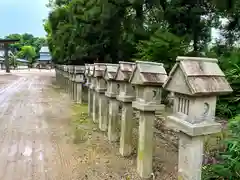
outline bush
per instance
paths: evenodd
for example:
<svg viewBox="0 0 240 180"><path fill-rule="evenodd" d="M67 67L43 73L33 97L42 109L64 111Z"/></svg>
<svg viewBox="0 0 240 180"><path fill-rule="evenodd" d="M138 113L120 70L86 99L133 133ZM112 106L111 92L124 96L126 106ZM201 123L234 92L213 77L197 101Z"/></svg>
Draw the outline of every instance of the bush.
<svg viewBox="0 0 240 180"><path fill-rule="evenodd" d="M223 152L219 152L216 158L217 160L215 164L210 164L204 167L203 168L203 179L206 180L218 179L221 180L236 180L240 179L240 115L239 115L229 121L229 136L225 142L226 144L226 148Z"/></svg>
<svg viewBox="0 0 240 180"><path fill-rule="evenodd" d="M233 51L232 51L229 57L224 57L220 58L220 65L224 72L228 81L233 89L233 93L229 94L230 95L220 97L217 107L217 114L220 116L224 116L230 118L234 117L235 116L240 113L240 52L239 50L235 50Z"/></svg>

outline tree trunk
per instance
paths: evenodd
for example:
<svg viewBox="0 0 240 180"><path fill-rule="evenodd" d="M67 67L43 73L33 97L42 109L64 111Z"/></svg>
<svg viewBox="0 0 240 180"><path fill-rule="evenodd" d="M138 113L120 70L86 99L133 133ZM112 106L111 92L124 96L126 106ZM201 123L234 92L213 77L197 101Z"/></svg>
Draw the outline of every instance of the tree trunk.
<svg viewBox="0 0 240 180"><path fill-rule="evenodd" d="M9 49L8 44L6 44L4 45L5 55L5 63L6 73L10 73L9 60L8 55L8 51Z"/></svg>

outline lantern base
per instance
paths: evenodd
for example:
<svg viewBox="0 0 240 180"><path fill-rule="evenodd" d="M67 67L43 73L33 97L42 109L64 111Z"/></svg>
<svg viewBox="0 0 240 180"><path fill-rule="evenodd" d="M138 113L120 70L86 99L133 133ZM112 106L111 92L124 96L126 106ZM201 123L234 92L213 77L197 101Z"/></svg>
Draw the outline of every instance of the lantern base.
<svg viewBox="0 0 240 180"><path fill-rule="evenodd" d="M118 100L124 102L132 102L135 98L136 97L130 96L123 96L119 95L115 98Z"/></svg>
<svg viewBox="0 0 240 180"><path fill-rule="evenodd" d="M116 98L117 94L112 92L105 92L105 96L111 98Z"/></svg>
<svg viewBox="0 0 240 180"><path fill-rule="evenodd" d="M173 116L168 116L167 119L167 126L168 126L184 133L188 135L193 137L196 136L200 136L204 135L213 134L217 133L221 131L221 124L216 122L210 122L206 121L196 124L192 124L186 121L185 121Z"/></svg>
<svg viewBox="0 0 240 180"><path fill-rule="evenodd" d="M152 112L157 111L164 111L165 107L165 105L161 104L155 104L147 103L149 104L138 102L139 101L136 101L132 102L133 109L134 108L135 108L141 111L154 111Z"/></svg>

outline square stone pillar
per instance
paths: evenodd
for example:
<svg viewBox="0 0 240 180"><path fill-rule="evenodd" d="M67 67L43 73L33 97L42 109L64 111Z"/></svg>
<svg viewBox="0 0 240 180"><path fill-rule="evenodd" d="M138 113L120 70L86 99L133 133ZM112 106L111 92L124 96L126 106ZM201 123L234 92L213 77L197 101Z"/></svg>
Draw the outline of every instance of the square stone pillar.
<svg viewBox="0 0 240 180"><path fill-rule="evenodd" d="M94 123L98 123L99 107L99 93L95 91L95 87L93 90L92 88L93 98L93 106L92 110L93 110L92 114L92 118ZM96 83L96 78L94 78L92 80L94 85L95 81Z"/></svg>
<svg viewBox="0 0 240 180"><path fill-rule="evenodd" d="M74 87L73 89L74 85L73 83L74 81L74 66L73 65L69 65L69 94L72 99L73 99L73 93Z"/></svg>
<svg viewBox="0 0 240 180"><path fill-rule="evenodd" d="M60 83L61 70L61 66L59 65L55 65L55 76L57 84L59 85Z"/></svg>
<svg viewBox="0 0 240 180"><path fill-rule="evenodd" d="M109 100L106 101L110 102L105 107L107 111L106 114L105 118L104 122L105 121L107 125L108 137L109 141L113 142L118 140L119 136L118 117L118 111L119 107L118 102L116 99L116 95L118 94L118 90L117 83L115 80L117 70L119 65L117 64L106 64L106 68L104 74L104 79L106 80L107 84L107 89L105 93L105 97Z"/></svg>
<svg viewBox="0 0 240 180"><path fill-rule="evenodd" d="M133 120L133 113L132 102L135 98L135 92L133 87L129 82L129 80L135 66L135 63L125 62L120 61L122 62L119 62L119 67L117 71L116 80L118 82L119 86L119 93L117 96L117 100L122 103L121 125L120 140L120 147L119 151L122 156L129 156L132 152L133 147L132 146L132 140Z"/></svg>
<svg viewBox="0 0 240 180"><path fill-rule="evenodd" d="M88 113L89 117L92 117L93 111L93 95L94 83L93 79L94 65L92 64L87 64L86 67L86 72L85 72L87 79L87 84L86 84L88 88Z"/></svg>
<svg viewBox="0 0 240 180"><path fill-rule="evenodd" d="M136 101L133 102L132 105L135 108L140 111L139 130L138 150L137 159L137 170L141 178L150 178L152 173L152 167L153 145L153 135L154 129L155 111L159 111L164 112L164 105L161 104L161 95L162 89L161 87L167 78L167 74L162 64L158 63L150 62L137 61L134 70L130 79L130 82L135 86L137 93Z"/></svg>
<svg viewBox="0 0 240 180"><path fill-rule="evenodd" d="M55 69L56 73L56 81L59 86L61 86L61 77L63 73L62 70L63 72L62 67L61 65L56 65Z"/></svg>
<svg viewBox="0 0 240 180"><path fill-rule="evenodd" d="M102 131L106 131L107 127L106 115L107 111L106 108L107 104L107 100L104 93L105 93L106 89L106 82L104 78L103 79L104 72L106 67L104 63L95 63L94 66L94 73L93 77L95 78L95 87L94 98L95 106L94 104L95 109L93 109L94 113L93 114L93 118L95 122L99 122L99 129Z"/></svg>
<svg viewBox="0 0 240 180"><path fill-rule="evenodd" d="M62 74L63 72L62 76L64 83L63 82L64 86L63 88L67 94L68 90L67 92L68 86L68 66L66 65L64 65L63 68Z"/></svg>
<svg viewBox="0 0 240 180"><path fill-rule="evenodd" d="M65 83L64 78L64 65L59 65L58 68L59 66L58 72L59 76L58 74L59 78L58 76L59 81L58 79L58 85L59 83L60 87L64 89L65 87L64 81Z"/></svg>
<svg viewBox="0 0 240 180"><path fill-rule="evenodd" d="M66 86L66 91L69 95L70 91L70 77L69 68L70 70L69 65L67 65L67 66L66 70L67 68L66 75L66 83L67 81Z"/></svg>
<svg viewBox="0 0 240 180"><path fill-rule="evenodd" d="M119 103L116 99L112 98L110 99L109 100L109 108L108 117L109 115L108 120L108 140L111 142L115 142L119 140L119 131L120 129L118 120L119 121L118 113L119 111Z"/></svg>
<svg viewBox="0 0 240 180"><path fill-rule="evenodd" d="M201 180L203 153L203 138L207 135L217 133L221 131L221 125L215 121L216 96L220 94L224 94L232 92L232 90L217 63L217 59L192 57L177 57L177 62L171 71L169 77L163 86L167 90L174 93L174 101L173 114L167 118L167 125L179 131L179 147L178 178L184 180Z"/></svg>
<svg viewBox="0 0 240 180"><path fill-rule="evenodd" d="M84 78L85 66L75 66L75 87L74 85L75 90L74 88L75 96L74 94L75 99L74 99L76 103L81 104L82 104L83 100L83 85L85 81Z"/></svg>

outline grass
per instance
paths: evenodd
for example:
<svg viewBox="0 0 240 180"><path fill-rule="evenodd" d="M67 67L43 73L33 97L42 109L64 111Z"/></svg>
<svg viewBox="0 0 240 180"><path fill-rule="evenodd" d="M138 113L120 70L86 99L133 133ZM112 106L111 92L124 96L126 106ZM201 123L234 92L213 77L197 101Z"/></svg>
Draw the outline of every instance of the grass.
<svg viewBox="0 0 240 180"><path fill-rule="evenodd" d="M71 124L73 128L74 137L73 142L76 144L85 142L91 134L93 128L95 128L95 124L93 123L92 119L89 118L88 113L88 106L85 104L79 105L81 104L73 104L72 107L72 111L71 118L72 116L71 123Z"/></svg>

